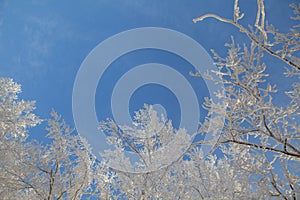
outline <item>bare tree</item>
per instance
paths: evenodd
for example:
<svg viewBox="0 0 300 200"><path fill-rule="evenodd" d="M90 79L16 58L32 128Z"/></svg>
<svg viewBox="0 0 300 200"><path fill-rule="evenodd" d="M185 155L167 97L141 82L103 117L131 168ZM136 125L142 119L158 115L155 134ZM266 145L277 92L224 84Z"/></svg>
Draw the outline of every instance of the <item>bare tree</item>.
<svg viewBox="0 0 300 200"><path fill-rule="evenodd" d="M226 45L228 48L228 56L223 58L213 51L219 71L212 72L217 74L226 86L226 92L224 96L228 100L221 105L227 108L226 119L225 126L219 144L227 144L238 147L243 146L249 148L251 152L250 156L263 165L258 168L253 165L253 173L258 175L254 184L257 185L257 190L265 194L265 198L277 197L284 199L293 199L300 198L300 121L300 82L299 84L300 72L299 51L300 37L299 33L300 5L292 4L291 6L294 10L295 16L291 18L295 21L295 26L291 28L289 33L281 33L273 26L266 23L266 15L263 0L257 0L257 13L254 26L244 27L240 22L244 15L240 13L238 0L235 0L234 7L233 19L224 18L215 14L207 14L195 19L194 22L198 22L209 18L213 18L219 21L227 23L237 28L241 32L246 34L249 39L249 43L241 46L235 43L233 37L231 43ZM268 82L266 69L273 67L269 59L263 59L265 52L274 57L284 62L286 67L285 75L288 82L292 77L296 82L292 84L290 90L285 92L289 99L284 107L278 106L272 102L274 96L278 95L275 86ZM204 104L208 108L215 103L209 100ZM204 77L211 79L208 72ZM205 132L205 124L201 131ZM241 169L245 166L241 165Z"/></svg>
<svg viewBox="0 0 300 200"><path fill-rule="evenodd" d="M47 137L52 141L50 144L44 145L32 140L27 142L28 132L28 128L35 126L42 121L37 116L32 113L34 109L34 102L19 100L17 94L21 91L21 87L10 79L1 78L0 83L0 153L1 157L0 162L0 193L1 199L19 199L23 198L28 199L79 199L85 194L89 194L91 190L90 186L92 182L102 186L100 191L104 194L105 187L104 180L108 179L100 165L97 165L95 159L91 156L88 144L80 136L72 134L72 131L60 117L53 110L52 114L53 118L48 120ZM93 191L93 194L98 195L99 191Z"/></svg>
<svg viewBox="0 0 300 200"><path fill-rule="evenodd" d="M107 133L109 142L118 147L115 151L111 151L106 154L107 163L114 164L123 164L123 170L116 169L116 181L114 187L120 189L120 194L123 198L134 199L239 199L259 196L251 192L253 188L250 186L250 171L239 169L236 165L246 161L249 169L256 164L251 159L249 149L244 147L227 148L222 151L232 154L234 150L244 153L228 159L227 157L217 159L216 155L205 158L201 149L197 144L190 144L186 142L189 137L184 129L177 130L173 128L171 122L165 119L164 116L159 117L156 112L152 107L147 105L136 113L135 120L131 126L121 127L122 131L113 121L110 120L101 124L102 130ZM141 162L135 172L130 171L133 167L123 154L126 150L126 147L137 153L141 158ZM180 151L183 154L177 154L179 149L181 149L184 145L188 147L185 151ZM173 159L173 162L164 162Z"/></svg>

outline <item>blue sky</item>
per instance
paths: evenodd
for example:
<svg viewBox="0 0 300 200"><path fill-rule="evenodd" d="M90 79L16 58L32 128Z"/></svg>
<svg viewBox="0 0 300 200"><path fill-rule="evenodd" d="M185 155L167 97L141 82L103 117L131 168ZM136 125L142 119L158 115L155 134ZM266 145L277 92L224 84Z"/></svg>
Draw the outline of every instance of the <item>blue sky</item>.
<svg viewBox="0 0 300 200"><path fill-rule="evenodd" d="M68 123L74 126L72 114L72 90L77 71L84 59L92 49L102 41L113 35L129 29L149 26L169 28L182 32L195 40L207 50L214 49L222 55L225 55L224 43L230 41L230 36L234 35L238 42L247 42L247 38L229 25L210 19L200 23L194 24L192 19L206 13L213 12L225 17L231 18L232 13L233 1L216 0L212 1L206 0L168 0L117 0L113 1L107 0L83 0L71 1L45 0L41 1L37 0L26 1L18 0L0 0L0 77L9 77L21 84L23 89L22 98L37 101L35 113L42 118L48 118L52 107L62 115ZM174 67L187 77L196 90L200 104L208 93L203 80L188 77L188 73L192 69L187 62L169 53L152 50L146 50L131 53L121 57L112 64L99 84L96 96L96 107L98 118L103 120L112 114L109 107L111 91L118 78L125 72L137 65L152 62L163 63ZM134 93L130 106L131 111L137 110L145 103L155 104L159 103L164 105L170 118L178 125L180 114L177 101L173 94L165 88L154 85L148 85L141 88ZM289 19L292 13L288 5L298 1L284 0L270 0L265 2L268 21L284 32L291 26ZM253 23L255 19L256 7L256 0L241 0L241 10L246 16L241 22L245 24ZM272 74L270 81L275 83L281 76L283 62L273 59L274 68L268 71ZM289 83L277 83L279 89L289 88ZM281 95L275 100L279 104L285 105Z"/></svg>

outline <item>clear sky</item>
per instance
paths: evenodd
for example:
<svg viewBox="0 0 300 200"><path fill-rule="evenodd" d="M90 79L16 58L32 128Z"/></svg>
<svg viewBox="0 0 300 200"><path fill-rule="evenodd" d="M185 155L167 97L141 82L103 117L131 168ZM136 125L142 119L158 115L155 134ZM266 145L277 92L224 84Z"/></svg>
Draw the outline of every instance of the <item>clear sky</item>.
<svg viewBox="0 0 300 200"><path fill-rule="evenodd" d="M20 97L30 100L36 100L37 114L42 118L48 118L52 107L62 115L68 123L74 126L72 111L72 90L77 71L84 59L95 46L109 37L126 30L142 27L160 27L167 28L182 32L195 40L207 50L214 49L222 55L225 55L224 42L230 42L230 36L234 34L239 42L247 42L247 38L231 26L211 19L195 24L191 20L203 14L212 12L231 19L233 5L233 1L215 0L133 0L78 0L74 1L68 0L61 1L55 0L0 0L0 77L10 77L22 85L23 91ZM203 102L203 97L208 95L204 82L200 79L189 77L187 73L193 69L187 62L169 53L155 50L142 50L127 54L116 60L105 73L99 83L96 96L96 110L99 121L111 116L110 103L111 94L115 83L125 72L138 65L153 62L160 63L174 67L188 79L195 90L200 104ZM146 85L137 90L132 96L129 108L131 112L140 108L144 103L153 104L163 104L170 118L174 121L174 125L178 127L180 112L178 102L172 93L167 89L157 85ZM286 0L266 0L266 11L268 21L284 32L291 26L289 19L292 13L288 5L298 1ZM254 23L256 11L256 0L241 0L241 10L247 16L241 22L245 24ZM272 75L269 80L275 83L281 76L280 65L284 65L280 61L272 60L275 68L269 71ZM289 83L277 83L278 87L283 89L289 87ZM201 121L205 116L201 109ZM284 104L280 98L277 102Z"/></svg>

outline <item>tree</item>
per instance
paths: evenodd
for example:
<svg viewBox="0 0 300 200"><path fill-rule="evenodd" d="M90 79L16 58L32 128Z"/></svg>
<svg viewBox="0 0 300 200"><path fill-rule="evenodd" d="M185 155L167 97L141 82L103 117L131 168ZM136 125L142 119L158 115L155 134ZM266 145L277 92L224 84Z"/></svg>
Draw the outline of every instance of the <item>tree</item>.
<svg viewBox="0 0 300 200"><path fill-rule="evenodd" d="M300 107L300 85L299 83L300 73L299 51L300 37L299 33L300 5L292 4L291 6L294 10L295 16L291 18L295 21L295 26L291 28L289 33L281 33L273 26L266 23L266 15L263 0L257 0L257 12L255 24L249 28L244 27L240 22L244 15L240 13L238 0L235 0L234 7L233 19L227 19L214 14L207 14L195 19L194 22L205 20L207 18L213 18L219 21L227 23L237 28L249 38L250 43L242 46L236 45L232 37L232 43L226 45L228 48L228 56L223 58L213 51L219 71L215 72L226 85L226 92L225 96L227 100L223 104L227 109L225 126L219 144L229 144L230 146L247 147L251 153L248 155L257 161L255 162L263 164L260 168L255 168L254 174L258 174L255 184L259 190L266 194L262 197L276 197L284 199L293 199L300 198L300 144L299 138L300 128L299 123ZM266 84L267 68L272 68L272 63L263 63L269 60L264 58L264 52L284 62L286 67L285 75L287 79L294 78L295 82L289 90L285 92L289 99L285 107L277 106L272 100L277 93L275 85ZM205 106L209 108L215 102L207 101ZM209 73L205 77L210 78Z"/></svg>
<svg viewBox="0 0 300 200"><path fill-rule="evenodd" d="M263 199L267 198L294 199L300 198L300 151L299 134L300 130L299 119L300 112L299 108L300 90L299 77L300 63L297 57L299 50L299 36L300 5L291 4L294 11L295 26L287 33L281 33L273 26L266 23L266 15L263 0L257 0L257 13L254 26L247 28L239 23L244 15L240 13L239 2L235 0L234 7L233 19L226 19L214 14L207 14L195 19L194 23L209 18L213 18L232 25L237 28L249 38L249 43L242 46L236 44L233 37L231 43L226 45L228 49L228 56L223 58L213 51L214 57L219 70L210 72L201 76L212 80L210 73L216 73L226 86L226 92L219 97L227 100L221 105L216 105L210 98L205 102L204 107L209 110L211 115L224 115L218 110L211 110L210 108L220 106L227 108L225 125L218 145L224 157L218 160L212 156L207 159L201 160L201 154L196 154L197 142L186 152L190 160L179 159L162 174L167 174L167 182L158 190L163 192L163 188L167 188L166 192L155 197L152 195L157 193L158 189L152 190L152 185L149 180L154 183L160 183L155 177L155 173L142 176L129 176L131 181L124 181L125 183L132 182L133 177L138 178L138 183L143 183L142 189L135 185L136 190L143 190L138 192L128 188L124 191L130 191L133 196L144 194L146 199L162 197L197 199L202 198L231 199L252 198ZM284 62L286 69L286 78L296 80L289 90L284 93L290 98L284 107L276 105L273 101L274 96L279 95L275 86L268 82L268 76L267 69L272 67L270 60L265 58L265 53ZM199 132L205 134L210 121L208 119L202 126ZM167 183L172 183L174 178L176 186ZM231 184L225 181L232 180ZM193 75L198 76L199 71ZM223 170L227 166L229 170ZM176 172L172 171L175 167Z"/></svg>
<svg viewBox="0 0 300 200"><path fill-rule="evenodd" d="M241 170L234 166L243 162L249 165L244 167L250 169L253 165L260 166L254 163L254 160L250 160L249 152L247 148L242 149L239 147L224 149L224 152L234 151L244 152L240 156L235 152L230 152L230 155L236 154L230 159L226 157L217 160L217 157L212 155L205 159L201 150L197 145L191 145L182 155L178 156L179 151L175 151L189 144L188 141L190 136L183 129L177 130L172 127L171 121L165 119L164 116L159 117L153 107L145 105L144 109L140 110L136 113L132 127L127 126L119 128L116 123L110 120L101 124L102 130L109 134L108 141L118 147L115 151L111 151L106 154L107 162L112 166L117 162L123 164L123 171L116 170L116 183L115 188L119 188L123 198L134 199L234 199L238 199L252 197L257 197L252 193L252 189L249 184L250 180L250 172L246 170ZM141 163L138 164L139 168L134 173L127 171L133 168L130 162L125 159L124 153L128 147L135 152L141 157ZM168 163L168 159L174 159L173 162ZM183 158L184 154L188 158Z"/></svg>
<svg viewBox="0 0 300 200"><path fill-rule="evenodd" d="M104 184L99 184L104 180L108 179L100 165L96 166L95 160L91 157L89 147L85 140L78 135L72 134L72 131L54 110L51 114L53 118L48 120L47 137L53 141L50 144L42 145L36 141L27 141L29 127L34 127L43 121L31 112L34 110L34 102L30 101L18 100L17 94L21 91L21 87L10 79L0 78L0 85L0 152L1 156L0 163L0 193L1 199L78 199L91 191L90 187L92 182L102 185L101 191L104 187Z"/></svg>
<svg viewBox="0 0 300 200"><path fill-rule="evenodd" d="M20 162L22 162L21 158L23 155L21 154L23 147L21 144L25 141L27 136L28 136L27 127L32 127L37 125L40 121L35 115L30 112L34 109L34 102L25 101L23 100L19 101L17 98L17 94L21 91L20 85L15 83L10 79L2 78L0 81L0 143L1 158L0 160L1 188L1 196L5 197L9 195L20 188L21 186L14 181L18 178L12 175L13 172L9 171L12 165L18 166Z"/></svg>
<svg viewBox="0 0 300 200"><path fill-rule="evenodd" d="M218 105L208 97L203 105L211 116L218 117L225 114L218 109L210 110L219 106L226 107L225 124L214 124L223 130L216 147L217 153L204 157L200 147L202 141L189 143L191 138L184 129L175 129L170 121L163 116L158 116L150 105L136 112L132 126L119 126L111 120L100 123L100 127L107 135L107 141L116 147L114 151L107 151L103 155L106 159L99 163L91 153L88 143L78 135L53 110L51 119L47 120L47 136L52 142L45 145L28 140L28 128L33 127L42 122L33 112L34 102L18 100L17 96L21 87L10 79L0 78L0 186L0 195L2 199L79 199L83 198L112 199L296 199L300 198L300 92L299 80L300 76L299 45L299 36L300 5L293 5L295 26L287 33L280 33L274 26L267 24L263 0L257 0L257 13L254 27L247 28L240 23L244 15L240 13L239 2L235 0L233 19L226 19L214 14L206 14L194 20L196 22L211 18L227 23L237 28L249 38L249 42L241 46L237 44L233 37L230 44L226 44L229 54L224 58L212 51L219 70L201 74L201 78L212 79L211 73L217 74L226 87L226 91L218 97L227 100ZM265 54L280 60L286 68L285 77L296 82L285 93L289 99L285 106L280 106L273 102L274 96L280 95L275 86L268 82L268 69L274 67ZM136 173L129 172L134 168L124 155L125 150L135 152L140 159ZM209 123L209 117L202 125L197 134L206 134ZM123 164L123 170L108 168L114 164ZM199 72L193 74L200 77Z"/></svg>
<svg viewBox="0 0 300 200"><path fill-rule="evenodd" d="M195 147L190 149L189 153L190 160L185 160L181 157L175 162L156 170L145 173L133 173L106 168L104 163L97 162L91 154L89 147L85 140L76 134L72 134L71 130L56 112L51 113L53 119L48 119L47 137L52 140L50 144L43 145L35 141L26 141L28 134L27 127L32 127L41 122L33 113L34 103L16 99L21 87L10 79L0 79L3 84L0 90L1 98L1 116L7 116L1 118L1 158L0 163L1 177L0 181L1 187L0 191L2 199L79 199L84 197L89 198L95 197L99 199L123 198L134 199L156 199L187 198L191 199L208 198L212 199L223 196L227 191L229 199L241 197L251 193L250 188L246 187L248 176L238 176L238 172L231 168L230 160L224 159L217 161L215 155L206 160L201 157L201 152ZM122 127L125 131L137 134L146 133L156 137L140 137L133 140L132 145L144 146L139 150L144 159L143 165L149 167L160 159L164 159L164 155L155 158L155 151L165 146L171 142L172 149L178 147L173 141L188 137L183 130L175 130L169 121L162 116L158 117L156 112L149 106L145 106L145 108L136 113L136 121L132 127ZM118 136L113 121L102 122L102 128L112 134L106 139L122 148L129 145L129 143L119 143ZM226 185L220 177L222 173L226 174ZM222 183L222 188L218 185ZM9 113L17 113L13 115Z"/></svg>

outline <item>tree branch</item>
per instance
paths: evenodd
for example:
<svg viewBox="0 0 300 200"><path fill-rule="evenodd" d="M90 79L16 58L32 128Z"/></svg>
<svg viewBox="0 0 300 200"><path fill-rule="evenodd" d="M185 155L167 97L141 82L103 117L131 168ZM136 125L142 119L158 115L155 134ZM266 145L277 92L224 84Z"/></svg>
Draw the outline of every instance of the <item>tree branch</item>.
<svg viewBox="0 0 300 200"><path fill-rule="evenodd" d="M286 151L281 150L266 146L264 146L252 143L241 141L233 140L229 139L231 140L227 140L219 143L222 143L220 144L230 143L234 143L248 146L253 147L258 149L267 150L275 152L284 154L290 156L300 159L300 154L293 153Z"/></svg>
<svg viewBox="0 0 300 200"><path fill-rule="evenodd" d="M230 24L239 29L240 31L241 32L246 34L251 41L252 41L258 46L267 52L271 55L278 58L294 68L298 70L300 70L300 66L299 66L295 63L293 61L286 59L288 58L283 57L266 46L267 45L262 44L257 40L253 37L253 36L246 28L239 24L229 19L224 18L219 16L215 14L206 14L202 16L194 19L193 18L193 22L196 23L200 21L202 21L208 18L213 18L218 20L219 21Z"/></svg>

